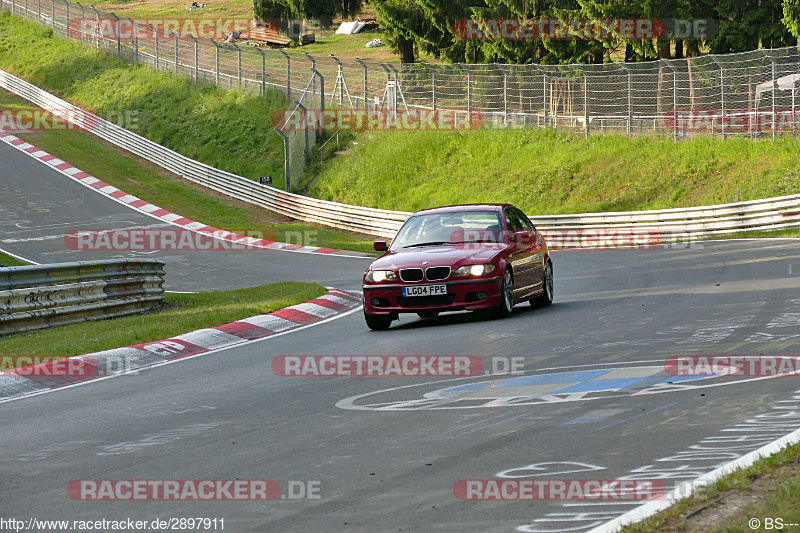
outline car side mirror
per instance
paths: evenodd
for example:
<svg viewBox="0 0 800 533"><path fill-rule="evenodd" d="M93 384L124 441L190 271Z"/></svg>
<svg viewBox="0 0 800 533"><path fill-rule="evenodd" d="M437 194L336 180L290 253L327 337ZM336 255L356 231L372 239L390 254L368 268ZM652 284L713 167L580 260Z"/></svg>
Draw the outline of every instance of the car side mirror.
<svg viewBox="0 0 800 533"><path fill-rule="evenodd" d="M532 236L531 232L522 230L514 232L513 237L513 242L511 243L515 249L522 250L529 248L536 238Z"/></svg>
<svg viewBox="0 0 800 533"><path fill-rule="evenodd" d="M375 241L373 245L375 251L383 252L388 250L387 242L385 241Z"/></svg>

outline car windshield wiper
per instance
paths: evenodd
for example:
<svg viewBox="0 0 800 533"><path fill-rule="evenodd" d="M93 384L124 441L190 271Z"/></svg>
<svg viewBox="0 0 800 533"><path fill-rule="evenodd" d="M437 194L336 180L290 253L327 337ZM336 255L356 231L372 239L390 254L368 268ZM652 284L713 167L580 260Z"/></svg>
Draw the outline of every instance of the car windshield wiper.
<svg viewBox="0 0 800 533"><path fill-rule="evenodd" d="M417 243L409 245L403 246L404 247L430 246L437 245L451 244L451 242L449 241L430 241L432 242Z"/></svg>

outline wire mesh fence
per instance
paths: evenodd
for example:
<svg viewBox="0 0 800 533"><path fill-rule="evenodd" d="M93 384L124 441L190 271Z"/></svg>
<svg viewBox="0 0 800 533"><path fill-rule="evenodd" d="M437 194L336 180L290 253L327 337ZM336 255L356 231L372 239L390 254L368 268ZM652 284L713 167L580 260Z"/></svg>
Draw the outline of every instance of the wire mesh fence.
<svg viewBox="0 0 800 533"><path fill-rule="evenodd" d="M224 41L225 34L211 39L153 26L65 0L0 0L0 8L53 29L59 35L126 59L225 88L239 87L256 95L274 91L284 94L289 102L301 102L294 109L348 108L366 111L423 110L461 110L480 115L483 126L551 127L590 134L669 135L678 140L703 135L741 135L756 139L792 134L797 130L796 84L800 79L800 59L797 47L634 63L611 63L586 65L385 63L351 58L319 57L300 52L256 47ZM290 145L292 155L302 144L305 159L305 136L292 131ZM294 159L286 166L292 174L299 171Z"/></svg>

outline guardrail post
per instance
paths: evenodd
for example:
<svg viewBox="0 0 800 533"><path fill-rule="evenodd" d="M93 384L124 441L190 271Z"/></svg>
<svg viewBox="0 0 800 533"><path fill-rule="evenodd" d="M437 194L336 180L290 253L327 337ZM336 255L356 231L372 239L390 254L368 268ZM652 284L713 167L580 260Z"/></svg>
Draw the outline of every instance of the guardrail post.
<svg viewBox="0 0 800 533"><path fill-rule="evenodd" d="M359 63L362 67L364 72L363 81L363 89L364 107L365 111L369 109L368 98L368 68L361 59L355 57L355 61Z"/></svg>
<svg viewBox="0 0 800 533"><path fill-rule="evenodd" d="M286 59L286 81L287 99L291 102L291 87L290 80L291 70L290 61L291 63L290 56L283 50L278 48L278 51L284 55Z"/></svg>
<svg viewBox="0 0 800 533"><path fill-rule="evenodd" d="M436 92L436 72L434 68L430 66L427 62L421 60L421 64L431 73L432 98L432 107L435 111L437 109Z"/></svg>

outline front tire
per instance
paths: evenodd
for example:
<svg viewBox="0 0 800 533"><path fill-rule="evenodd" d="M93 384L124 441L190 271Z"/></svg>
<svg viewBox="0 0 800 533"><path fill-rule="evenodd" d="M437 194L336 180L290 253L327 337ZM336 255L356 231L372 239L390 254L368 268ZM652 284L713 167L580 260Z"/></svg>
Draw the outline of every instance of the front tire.
<svg viewBox="0 0 800 533"><path fill-rule="evenodd" d="M548 260L543 274L543 289L541 294L536 298L531 301L531 306L538 307L550 306L553 301L553 272L551 260Z"/></svg>
<svg viewBox="0 0 800 533"><path fill-rule="evenodd" d="M388 330L390 326L393 319L392 315L371 315L364 312L364 316L366 324L371 330L378 331Z"/></svg>
<svg viewBox="0 0 800 533"><path fill-rule="evenodd" d="M513 310L513 300L514 296L513 291L513 274L510 268L506 268L503 274L501 286L501 302L499 306L494 309L494 315L499 318L507 317L511 315Z"/></svg>

